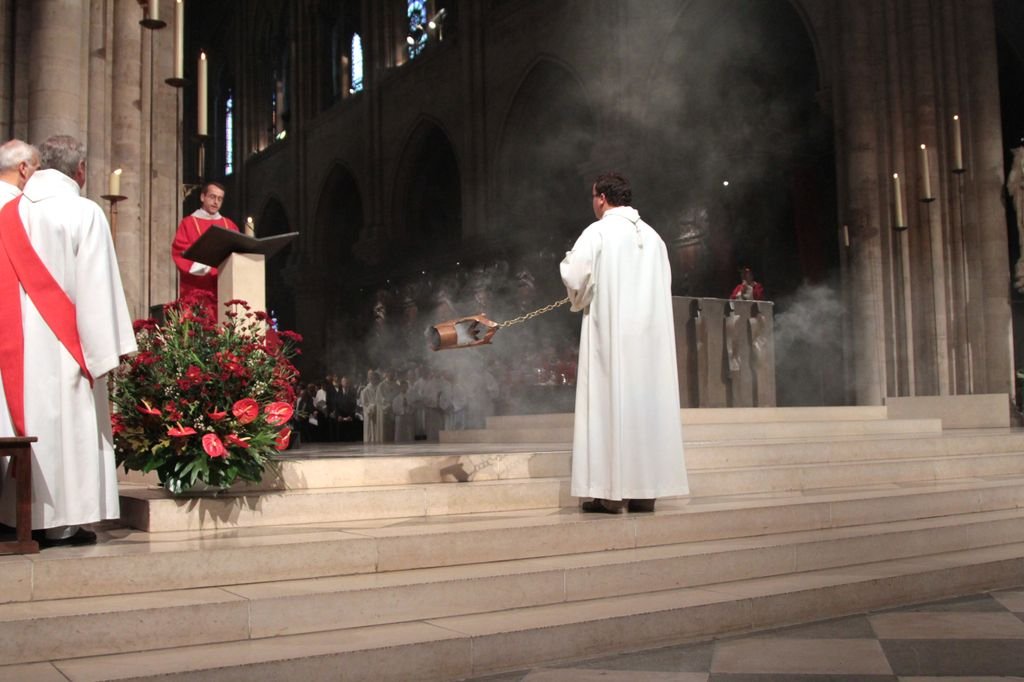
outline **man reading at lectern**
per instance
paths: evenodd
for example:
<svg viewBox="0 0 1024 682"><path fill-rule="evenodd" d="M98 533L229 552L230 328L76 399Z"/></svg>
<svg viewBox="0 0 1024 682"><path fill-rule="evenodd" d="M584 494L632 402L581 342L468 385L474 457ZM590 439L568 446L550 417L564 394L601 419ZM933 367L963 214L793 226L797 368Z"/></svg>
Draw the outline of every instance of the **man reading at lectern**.
<svg viewBox="0 0 1024 682"><path fill-rule="evenodd" d="M216 301L217 291L217 269L185 258L182 254L209 229L214 226L220 227L238 232L238 227L229 219L219 214L225 195L225 189L220 183L210 181L204 184L200 196L201 207L189 215L184 217L179 224L172 245L172 256L180 273L179 282L179 299L193 291L207 291Z"/></svg>

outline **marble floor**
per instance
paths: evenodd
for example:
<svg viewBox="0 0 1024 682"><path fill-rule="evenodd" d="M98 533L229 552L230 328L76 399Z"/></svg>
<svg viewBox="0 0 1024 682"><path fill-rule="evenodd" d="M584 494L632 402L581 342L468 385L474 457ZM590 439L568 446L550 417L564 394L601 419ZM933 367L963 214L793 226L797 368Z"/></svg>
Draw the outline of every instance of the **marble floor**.
<svg viewBox="0 0 1024 682"><path fill-rule="evenodd" d="M1014 590L1005 590L757 633L579 661L475 678L474 682L887 682L986 682L998 680L1024 680L1024 587Z"/></svg>

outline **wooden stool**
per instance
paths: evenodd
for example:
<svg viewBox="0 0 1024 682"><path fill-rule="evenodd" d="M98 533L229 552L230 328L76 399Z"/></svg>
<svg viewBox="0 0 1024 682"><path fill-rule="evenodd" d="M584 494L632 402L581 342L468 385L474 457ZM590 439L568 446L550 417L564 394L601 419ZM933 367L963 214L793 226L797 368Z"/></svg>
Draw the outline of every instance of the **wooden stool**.
<svg viewBox="0 0 1024 682"><path fill-rule="evenodd" d="M0 457L10 457L12 466L16 466L16 541L0 542L0 553L10 552L17 553L39 553L38 543L32 539L32 508L31 504L32 492L32 474L31 443L36 442L37 437L1 437L0 442ZM9 484L13 481L8 477L4 484Z"/></svg>

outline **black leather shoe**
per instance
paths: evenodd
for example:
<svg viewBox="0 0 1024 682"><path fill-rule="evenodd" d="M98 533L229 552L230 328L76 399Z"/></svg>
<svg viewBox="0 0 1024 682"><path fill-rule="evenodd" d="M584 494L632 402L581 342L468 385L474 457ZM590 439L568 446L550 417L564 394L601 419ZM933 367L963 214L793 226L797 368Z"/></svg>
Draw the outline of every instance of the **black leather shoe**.
<svg viewBox="0 0 1024 682"><path fill-rule="evenodd" d="M33 531L33 539L37 540L40 549L65 546L82 546L96 544L97 540L97 535L93 532L80 527L78 531L69 537L60 539L50 539L45 536L45 531Z"/></svg>
<svg viewBox="0 0 1024 682"><path fill-rule="evenodd" d="M622 504L618 504L614 506L609 506L604 503L606 502L598 497L590 501L584 502L580 506L582 512L590 513L622 514L626 509L626 505Z"/></svg>
<svg viewBox="0 0 1024 682"><path fill-rule="evenodd" d="M641 513L654 512L656 499L631 499L628 503L628 511L632 513L640 512Z"/></svg>

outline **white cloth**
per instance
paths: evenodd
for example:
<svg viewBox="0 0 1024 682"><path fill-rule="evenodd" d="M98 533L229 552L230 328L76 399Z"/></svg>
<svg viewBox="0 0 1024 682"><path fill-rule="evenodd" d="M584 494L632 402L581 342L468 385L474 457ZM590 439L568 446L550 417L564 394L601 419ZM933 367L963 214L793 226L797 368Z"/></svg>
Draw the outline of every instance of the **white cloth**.
<svg viewBox="0 0 1024 682"><path fill-rule="evenodd" d="M377 384L367 384L360 391L357 403L363 409L363 442L380 442L379 414L377 408Z"/></svg>
<svg viewBox="0 0 1024 682"><path fill-rule="evenodd" d="M632 207L608 208L601 219L585 229L559 267L574 311L583 311L577 382L571 485L572 496L611 499L645 499L689 493L683 451L671 290L671 271L664 242Z"/></svg>
<svg viewBox="0 0 1024 682"><path fill-rule="evenodd" d="M9 435L14 434L14 430L2 386L0 386L0 435ZM21 194L21 190L16 186L4 181L0 181L0 207ZM0 476L0 489L4 484L4 478ZM6 480L10 482L11 478Z"/></svg>
<svg viewBox="0 0 1024 682"><path fill-rule="evenodd" d="M415 418L415 412L410 406L408 401L407 392L403 392L396 395L392 403L392 408L394 415L394 438L395 442L405 442L414 440Z"/></svg>
<svg viewBox="0 0 1024 682"><path fill-rule="evenodd" d="M395 431L393 404L394 398L401 392L397 382L386 378L378 384L376 401L378 417L378 426L379 434L377 439L381 442L393 442Z"/></svg>
<svg viewBox="0 0 1024 682"><path fill-rule="evenodd" d="M86 364L95 381L92 388L73 358L50 329L22 290L22 309L25 343L25 416L27 433L40 439L33 446L33 528L86 524L119 517L118 488L108 404L106 374L118 366L120 356L138 350L121 282L109 225L99 205L79 195L79 187L72 179L55 170L39 170L29 179L19 211L33 248L56 281L76 306L77 325ZM7 485L0 494L0 518L5 524L14 525L14 486Z"/></svg>
<svg viewBox="0 0 1024 682"><path fill-rule="evenodd" d="M486 428L486 419L495 413L494 401L499 397L499 385L493 375L485 368L467 373L466 380L467 404L465 409L464 428L469 429L481 429Z"/></svg>

